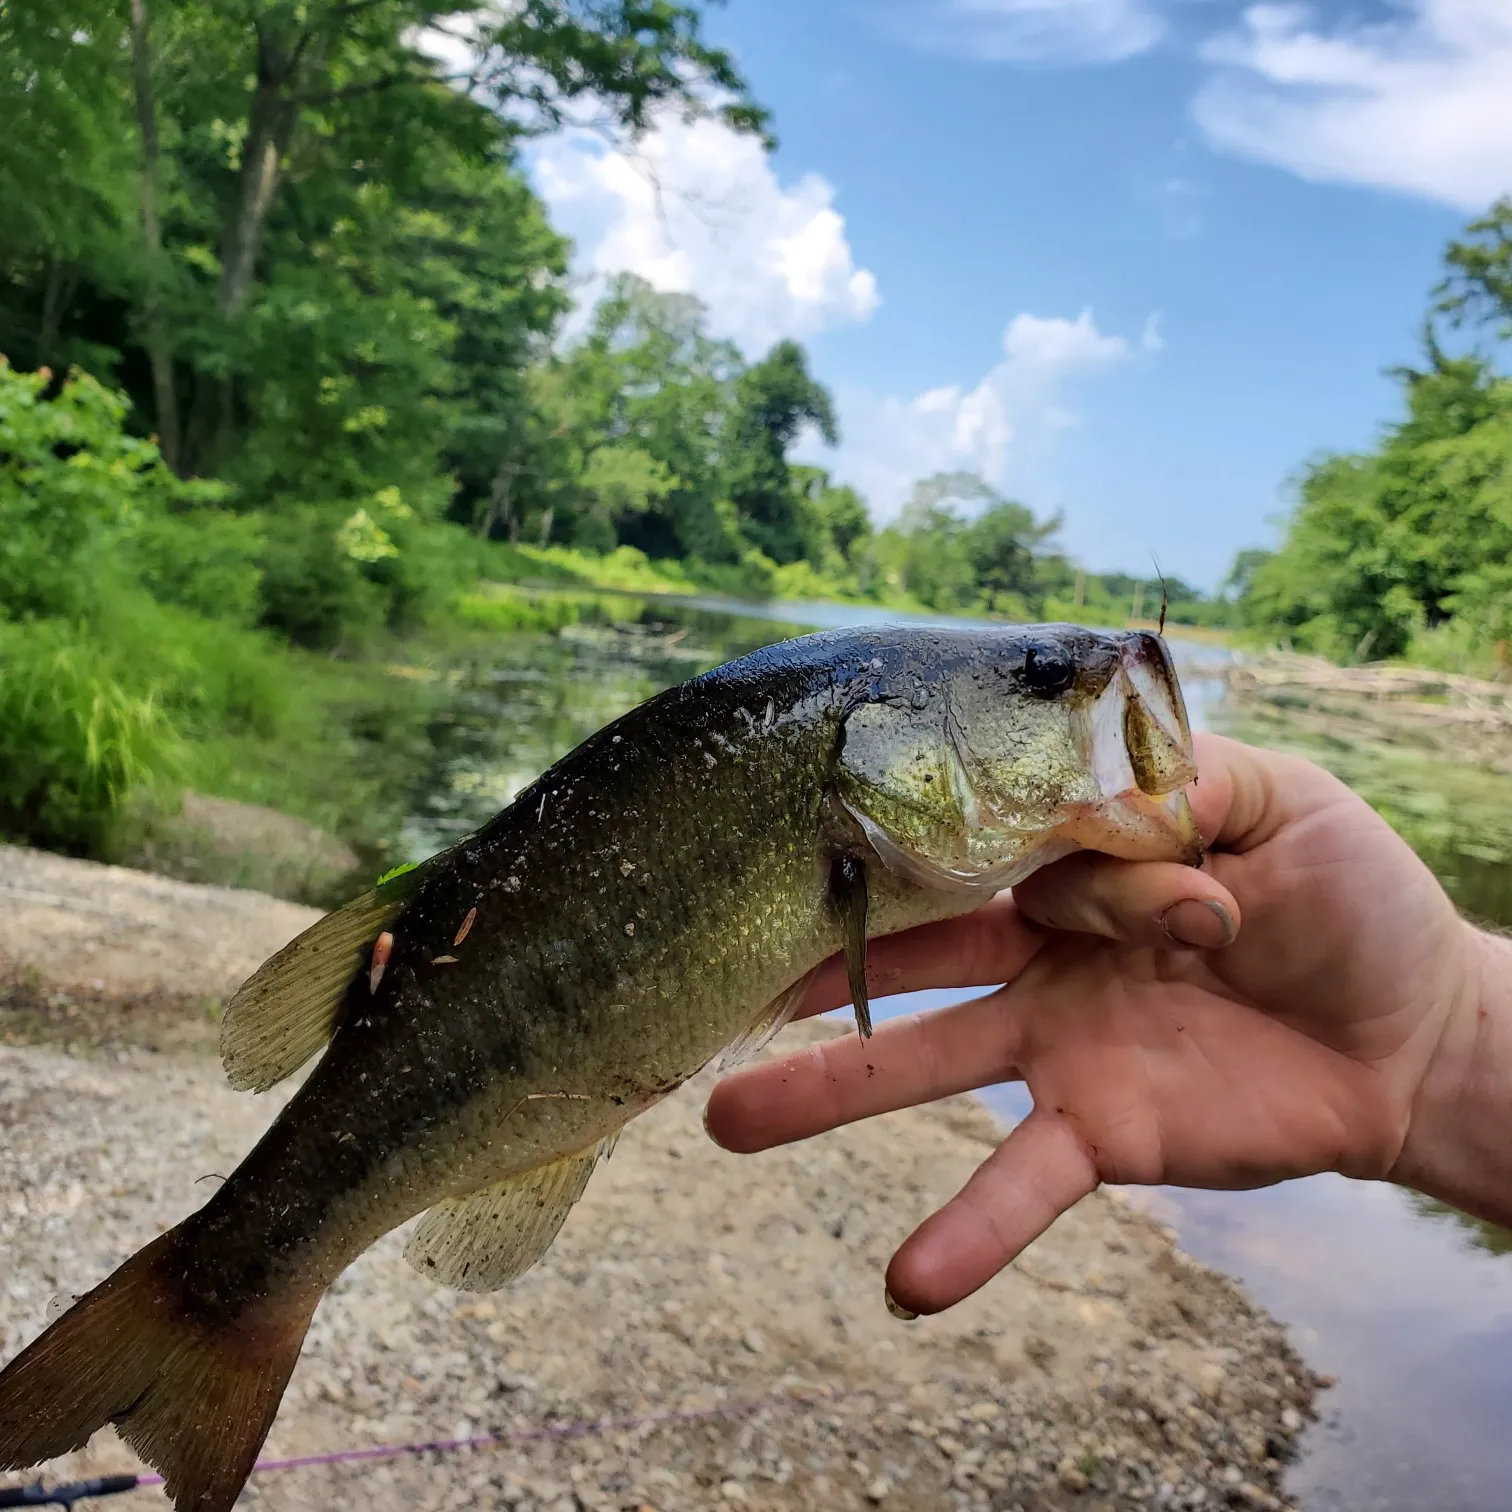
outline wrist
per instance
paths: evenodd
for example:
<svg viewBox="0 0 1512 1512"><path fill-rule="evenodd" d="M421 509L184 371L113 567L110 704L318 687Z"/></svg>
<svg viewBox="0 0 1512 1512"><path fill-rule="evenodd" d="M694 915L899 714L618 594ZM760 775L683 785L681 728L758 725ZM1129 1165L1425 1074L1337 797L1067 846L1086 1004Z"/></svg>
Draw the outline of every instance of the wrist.
<svg viewBox="0 0 1512 1512"><path fill-rule="evenodd" d="M1512 1225L1512 1035L1512 941L1465 925L1464 970L1443 1022L1442 1031L1413 1098L1407 1135L1390 1180L1502 1225Z"/></svg>

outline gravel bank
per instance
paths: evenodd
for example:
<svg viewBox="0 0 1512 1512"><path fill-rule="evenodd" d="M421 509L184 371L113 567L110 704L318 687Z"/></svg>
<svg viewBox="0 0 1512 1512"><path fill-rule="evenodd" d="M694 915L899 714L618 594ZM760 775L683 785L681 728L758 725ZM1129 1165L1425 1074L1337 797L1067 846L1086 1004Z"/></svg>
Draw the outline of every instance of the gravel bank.
<svg viewBox="0 0 1512 1512"><path fill-rule="evenodd" d="M270 1508L509 1508L518 1511L859 1508L1278 1508L1280 1466L1308 1416L1316 1385L1275 1325L1230 1282L1185 1258L1166 1232L1112 1193L1081 1203L1000 1280L947 1316L901 1325L883 1308L880 1276L891 1247L970 1172L1003 1131L978 1104L961 1098L764 1155L737 1159L713 1148L700 1127L706 1075L630 1128L542 1264L508 1291L485 1299L437 1289L401 1262L402 1234L389 1236L344 1275L319 1312L266 1453L282 1457L379 1444L768 1404L753 1415L654 1423L447 1456L257 1475L243 1500ZM230 1093L211 1057L205 1004L312 915L273 900L9 851L0 853L0 939L22 946L0 1013L0 1202L7 1258L0 1284L0 1345L7 1357L42 1327L50 1300L91 1286L128 1253L203 1201L208 1177L228 1171L276 1111L277 1100ZM49 1480L135 1467L133 1456L106 1431L85 1451L46 1469ZM786 1031L784 1043L837 1030L812 1023ZM122 1508L162 1505L160 1492L140 1490ZM68 940L67 961L37 941Z"/></svg>

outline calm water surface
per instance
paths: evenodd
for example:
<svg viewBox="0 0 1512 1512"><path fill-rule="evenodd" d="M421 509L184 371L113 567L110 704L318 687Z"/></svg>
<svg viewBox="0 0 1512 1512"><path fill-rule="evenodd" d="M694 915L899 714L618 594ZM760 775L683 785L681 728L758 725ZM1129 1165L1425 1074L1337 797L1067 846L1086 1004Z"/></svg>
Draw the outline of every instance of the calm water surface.
<svg viewBox="0 0 1512 1512"><path fill-rule="evenodd" d="M1294 1498L1310 1512L1502 1512L1512 1501L1512 1237L1385 1187L1319 1177L1247 1195L1156 1191L1149 1202L1177 1227L1189 1252L1244 1281L1258 1301L1288 1324L1309 1364L1339 1380L1319 1401L1324 1420L1309 1431L1289 1484ZM762 644L813 628L908 620L903 616L833 605L737 606L716 599L599 599L583 601L582 619L557 633L503 638L452 671L452 697L432 731L435 765L415 791L403 845L414 859L430 853L489 818L544 768L604 723L664 687ZM1226 703L1214 669L1228 653L1180 638L1172 635L1194 724L1301 751L1327 764L1369 798L1408 837L1467 911L1512 925L1512 782L1392 752L1302 735L1279 720L1242 719ZM885 1000L873 1009L884 1017L957 1001L970 994L932 992ZM1030 1105L1023 1088L991 1088L986 1098L1008 1118L1022 1117Z"/></svg>

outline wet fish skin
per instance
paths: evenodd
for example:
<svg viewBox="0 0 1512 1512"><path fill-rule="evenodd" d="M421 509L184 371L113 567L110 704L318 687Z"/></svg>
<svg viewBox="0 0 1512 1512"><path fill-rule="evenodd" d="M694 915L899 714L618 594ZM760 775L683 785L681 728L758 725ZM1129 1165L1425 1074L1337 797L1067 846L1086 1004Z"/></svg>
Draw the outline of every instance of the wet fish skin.
<svg viewBox="0 0 1512 1512"><path fill-rule="evenodd" d="M0 1462L17 1469L75 1446L108 1419L164 1474L179 1506L221 1512L233 1502L271 1421L315 1304L330 1282L378 1237L422 1211L540 1171L576 1171L551 1198L578 1191L592 1165L571 1164L705 1065L823 960L845 947L857 978L865 943L845 924L860 918L872 938L970 909L1027 864L1059 820L1115 849L1192 859L1195 833L1172 795L1189 771L1189 735L1168 655L1157 639L1056 626L992 631L838 631L768 648L658 696L584 742L476 834L397 884L391 948L374 990L368 954L352 962L328 1049L265 1136L205 1206L90 1293L0 1375ZM1133 786L1124 809L1100 815L1096 767ZM246 988L227 1014L228 1046L257 1005ZM863 907L833 891L837 872L864 879ZM373 905L359 902L343 913L367 928Z"/></svg>

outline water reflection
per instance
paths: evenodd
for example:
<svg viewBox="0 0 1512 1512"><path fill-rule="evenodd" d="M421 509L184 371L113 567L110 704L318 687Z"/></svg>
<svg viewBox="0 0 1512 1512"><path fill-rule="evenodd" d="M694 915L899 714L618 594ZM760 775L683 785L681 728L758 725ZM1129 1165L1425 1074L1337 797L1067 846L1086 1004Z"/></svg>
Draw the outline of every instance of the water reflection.
<svg viewBox="0 0 1512 1512"><path fill-rule="evenodd" d="M1261 1303L1291 1325L1310 1365L1340 1377L1292 1477L1291 1493L1309 1512L1489 1512L1504 1507L1512 1474L1512 1438L1503 1427L1512 1388L1512 1236L1438 1204L1387 1188L1318 1177L1250 1195L1164 1191L1152 1194L1196 1256L1242 1279ZM736 616L720 601L596 596L579 601L557 632L492 637L446 670L452 696L429 732L433 762L413 791L403 844L412 859L431 853L489 818L537 774L596 729L667 685L800 629L759 604ZM1261 744L1291 747L1331 768L1382 810L1434 868L1463 907L1483 919L1512 923L1512 781L1366 742L1345 743L1301 732L1273 714L1240 713L1227 705L1216 669L1226 652L1179 637L1172 637L1194 726L1222 729ZM809 606L801 615L814 628L906 620L906 616L839 606ZM934 991L874 1004L879 1018L960 1001L969 993ZM1014 1085L984 1095L1011 1122L1028 1112L1027 1093Z"/></svg>

